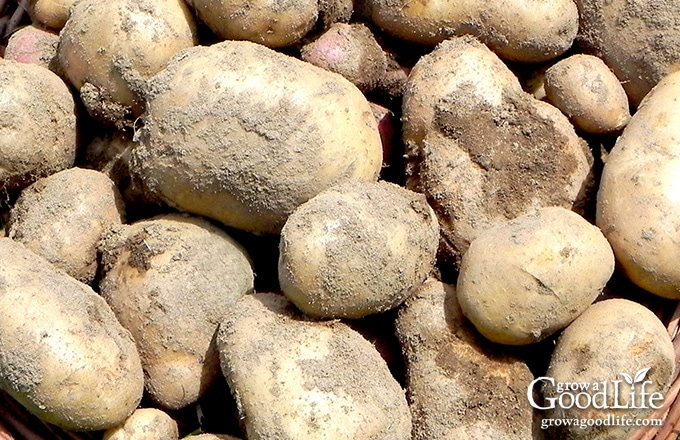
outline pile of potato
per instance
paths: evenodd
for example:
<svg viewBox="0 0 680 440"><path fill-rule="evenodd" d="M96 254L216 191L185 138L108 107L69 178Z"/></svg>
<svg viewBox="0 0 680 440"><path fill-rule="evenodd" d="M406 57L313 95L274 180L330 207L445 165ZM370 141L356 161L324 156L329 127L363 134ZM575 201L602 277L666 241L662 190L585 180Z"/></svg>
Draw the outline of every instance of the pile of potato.
<svg viewBox="0 0 680 440"><path fill-rule="evenodd" d="M634 423L582 427L555 421L666 418L672 430L675 419L667 411L678 393L675 337L680 301L680 3L675 0L539 0L432 2L405 0L186 0L27 0L27 17L1 3L0 58L0 391L55 430L106 440L179 439L283 440L622 439L644 435ZM617 399L617 409L563 400L563 384L619 383L622 387L602 393L602 399ZM0 414L0 438L22 438L24 432ZM642 387L651 403L634 393Z"/></svg>

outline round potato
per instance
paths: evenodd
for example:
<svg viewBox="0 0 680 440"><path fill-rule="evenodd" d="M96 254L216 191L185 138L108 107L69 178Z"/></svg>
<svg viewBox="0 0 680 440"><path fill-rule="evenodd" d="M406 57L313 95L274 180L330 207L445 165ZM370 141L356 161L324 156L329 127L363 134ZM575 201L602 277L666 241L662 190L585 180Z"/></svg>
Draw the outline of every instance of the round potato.
<svg viewBox="0 0 680 440"><path fill-rule="evenodd" d="M139 356L129 332L122 327L104 300L87 286L57 270L48 262L9 238L1 238L0 243L0 351L0 386L27 409L45 421L69 430L88 431L107 429L123 422L136 408L142 397L144 378Z"/></svg>
<svg viewBox="0 0 680 440"><path fill-rule="evenodd" d="M0 59L0 191L20 189L40 178L73 166L76 153L76 121L74 100L65 83L55 74L43 67Z"/></svg>
<svg viewBox="0 0 680 440"><path fill-rule="evenodd" d="M129 125L143 112L144 104L141 94L145 81L160 71L172 56L181 50L195 45L197 40L194 20L188 7L182 0L128 0L112 1L84 0L76 3L60 35L58 58L66 77L80 93L81 98L89 113L98 120L121 127Z"/></svg>
<svg viewBox="0 0 680 440"><path fill-rule="evenodd" d="M160 410L152 408L142 408L136 410L133 414L128 417L122 425L107 430L103 435L102 440L177 440L179 436L177 424L169 415Z"/></svg>
<svg viewBox="0 0 680 440"><path fill-rule="evenodd" d="M404 301L415 287L422 283L430 273L435 262L439 233L436 217L423 196L389 183L350 182L324 191L295 210L286 223L281 234L279 266L279 281L284 294L304 313L316 317L357 318L394 308Z"/></svg>
<svg viewBox="0 0 680 440"><path fill-rule="evenodd" d="M177 209L212 218L230 226L256 233L279 233L287 217L298 206L329 187L350 180L375 181L381 168L382 158L381 139L369 104L358 89L342 77L251 42L228 41L207 47L190 49L174 59L165 70L151 81L152 91L143 128L139 134L140 144L132 153L132 169L156 195Z"/></svg>
<svg viewBox="0 0 680 440"><path fill-rule="evenodd" d="M677 130L680 119L680 109L677 102L680 98L680 72L676 72L661 81L643 102L620 137L606 160L598 193L596 222L610 242L618 261L628 277L637 285L653 293L667 298L680 299L680 218L678 214L680 210L680 141Z"/></svg>
<svg viewBox="0 0 680 440"><path fill-rule="evenodd" d="M643 420L656 408L660 407L672 381L675 367L675 354L672 342L664 325L652 312L639 304L625 299L611 299L594 304L564 330L557 343L545 377L537 379L536 388L542 383L545 402L538 405L546 409L546 415L553 419L604 419L615 416L619 420ZM566 425L548 432L551 438L567 438L577 440L604 440L629 438L630 434L637 427L625 423L583 428L580 424ZM589 387L579 399L579 404L575 405L572 397L579 393L574 390L566 390L563 384L584 384Z"/></svg>
<svg viewBox="0 0 680 440"><path fill-rule="evenodd" d="M457 284L458 298L463 313L485 337L494 342L513 345L527 344L537 342L564 328L586 309L602 291L614 271L614 255L602 232L576 213L560 207L538 209L535 213L521 216L502 225L483 232L474 240L463 257Z"/></svg>
<svg viewBox="0 0 680 440"><path fill-rule="evenodd" d="M628 98L625 91L617 78L604 62L598 58L590 55L573 55L551 66L545 73L545 79L544 86L547 99L569 117L575 126L587 132L597 134L603 134L620 130L626 125L630 118Z"/></svg>
<svg viewBox="0 0 680 440"><path fill-rule="evenodd" d="M375 347L358 333L340 321L307 321L282 295L257 293L242 298L229 312L220 326L217 338L222 370L237 401L247 440L296 439L363 440L409 440L411 436L411 415L403 391L388 369Z"/></svg>
<svg viewBox="0 0 680 440"><path fill-rule="evenodd" d="M58 31L63 28L69 16L70 7L75 3L75 0L28 0L26 7L28 13L34 23L39 23L44 26Z"/></svg>
<svg viewBox="0 0 680 440"><path fill-rule="evenodd" d="M241 297L253 289L254 276L247 254L235 241L219 229L202 219L170 214L112 229L101 243L103 274L100 286L102 295L112 308L121 324L131 332L137 344L146 378L146 389L151 398L164 408L179 409L196 402L219 374L218 356L212 341L218 325L226 311Z"/></svg>
<svg viewBox="0 0 680 440"><path fill-rule="evenodd" d="M89 284L94 280L98 269L96 245L109 227L122 224L125 215L123 203L120 195L113 182L105 175L97 171L78 168L71 168L42 179L23 190L11 211L8 226L8 236L13 239L22 243L29 249L45 258L53 264L81 282Z"/></svg>

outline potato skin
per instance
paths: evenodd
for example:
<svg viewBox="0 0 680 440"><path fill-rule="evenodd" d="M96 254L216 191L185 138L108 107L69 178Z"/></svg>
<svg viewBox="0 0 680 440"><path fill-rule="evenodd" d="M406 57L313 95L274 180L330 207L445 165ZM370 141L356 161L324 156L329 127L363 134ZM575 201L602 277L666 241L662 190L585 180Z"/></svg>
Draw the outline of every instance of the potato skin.
<svg viewBox="0 0 680 440"><path fill-rule="evenodd" d="M341 321L313 321L304 319L282 295L257 293L242 298L230 311L220 326L217 338L222 370L236 399L247 440L291 439L364 440L409 440L411 432L411 417L404 393L373 345Z"/></svg>
<svg viewBox="0 0 680 440"><path fill-rule="evenodd" d="M27 11L33 21L41 24L47 27L58 31L63 28L69 16L70 7L75 3L75 0L29 0L27 3Z"/></svg>
<svg viewBox="0 0 680 440"><path fill-rule="evenodd" d="M622 129L630 119L628 99L624 89L614 74L601 59L590 55L578 54L564 59L549 68L545 73L545 90L548 100L568 116L575 126L587 132L597 134L603 134L617 131Z"/></svg>
<svg viewBox="0 0 680 440"><path fill-rule="evenodd" d="M73 166L76 153L76 121L74 100L65 83L55 74L43 67L0 59L0 129L0 191L21 189L39 178Z"/></svg>
<svg viewBox="0 0 680 440"><path fill-rule="evenodd" d="M30 250L41 256L83 283L90 284L94 279L98 268L96 247L105 230L124 221L125 214L122 199L113 182L105 175L96 171L77 168L72 168L54 174L35 183L23 190L11 211L8 226L8 236L13 239L22 243Z"/></svg>
<svg viewBox="0 0 680 440"><path fill-rule="evenodd" d="M130 334L118 322L105 301L89 288L56 269L45 260L29 251L23 245L3 237L0 241L0 349L0 386L31 412L45 421L69 430L90 431L105 429L119 424L134 411L142 397L144 378L138 354Z"/></svg>
<svg viewBox="0 0 680 440"><path fill-rule="evenodd" d="M663 79L644 100L610 153L604 167L597 199L596 222L610 242L618 261L626 274L634 283L650 292L663 297L674 299L680 299L680 249L677 244L680 240L680 220L677 214L680 210L678 178L680 174L680 142L677 137L677 128L680 123L680 110L676 102L680 97L680 72L676 72Z"/></svg>
<svg viewBox="0 0 680 440"><path fill-rule="evenodd" d="M226 311L241 297L253 289L253 274L247 254L232 238L203 219L172 214L168 214L110 230L101 244L103 275L100 285L102 297L108 302L121 324L129 330L135 339L146 377L146 388L151 398L164 408L179 409L196 402L219 374L218 357L212 341L218 325Z"/></svg>
<svg viewBox="0 0 680 440"><path fill-rule="evenodd" d="M166 413L160 410L153 408L140 408L130 415L122 425L107 430L103 435L102 440L177 440L179 436L177 423Z"/></svg>
<svg viewBox="0 0 680 440"><path fill-rule="evenodd" d="M529 62L538 62L552 59L568 50L577 34L579 25L578 12L572 0L493 0L482 2L472 0L454 1L366 0L368 15L372 21L385 31L400 38L422 44L435 45L451 37L469 34L480 39L502 58L514 61Z"/></svg>
<svg viewBox="0 0 680 440"><path fill-rule="evenodd" d="M457 284L459 303L464 314L484 336L494 342L513 345L530 344L541 340L564 328L587 308L601 292L614 271L614 255L602 232L576 213L560 207L551 207L518 217L500 226L482 232L472 243L463 257Z"/></svg>
<svg viewBox="0 0 680 440"><path fill-rule="evenodd" d="M425 280L435 263L439 232L436 216L423 196L389 183L350 182L324 191L296 209L285 224L281 234L279 266L279 281L284 294L303 312L314 317L357 318L394 308L406 299L413 289Z"/></svg>
<svg viewBox="0 0 680 440"><path fill-rule="evenodd" d="M257 233L279 233L289 214L298 206L323 190L349 180L375 181L382 162L381 139L370 106L360 91L344 78L250 42L229 41L206 47L199 47L184 52L170 63L167 69L151 81L152 90L139 147L133 152L132 171L142 179L151 190L169 204L181 210L205 216L237 228Z"/></svg>
<svg viewBox="0 0 680 440"><path fill-rule="evenodd" d="M629 395L631 390L621 373L633 376L642 369L650 368L645 379L653 383L645 388L648 393L660 392L664 396L670 387L675 367L675 355L672 342L664 325L652 312L639 304L625 299L610 299L593 304L563 332L555 347L546 376L554 378L555 382L582 382L591 383L608 381L610 386L608 397L610 407L613 401L613 380L620 381L619 401L622 406L630 405ZM610 416L643 419L652 411L646 401L646 409L598 409L591 407L581 410L574 406L569 410L558 407L553 410L547 410L546 416L557 418L603 418ZM564 432L553 432L551 438L565 438L577 440L616 440L629 437L634 427L616 426L582 429L577 426L565 427ZM557 389L544 382L543 392L546 397L557 397ZM638 383L636 390L639 400L641 391Z"/></svg>

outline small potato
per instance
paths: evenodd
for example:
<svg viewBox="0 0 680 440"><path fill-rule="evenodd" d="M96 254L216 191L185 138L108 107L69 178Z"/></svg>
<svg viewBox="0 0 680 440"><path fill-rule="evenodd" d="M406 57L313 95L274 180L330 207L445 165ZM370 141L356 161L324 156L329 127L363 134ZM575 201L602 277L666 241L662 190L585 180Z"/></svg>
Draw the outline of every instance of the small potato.
<svg viewBox="0 0 680 440"><path fill-rule="evenodd" d="M615 440L629 438L631 432L636 429L636 425L626 425L625 420L642 420L662 405L664 397L670 386L676 366L673 344L663 323L649 310L637 303L622 299L611 299L594 304L564 330L557 343L545 377L537 379L536 388L542 384L546 402L538 405L547 408L546 416L555 419L598 419L615 418L624 422L607 426L584 427L579 424L566 425L548 432L551 438L565 438L577 440ZM560 397L566 390L557 388L560 383L588 384L591 404L587 406L588 396L582 396L579 405L586 408L580 409L571 403L570 396L562 396L563 405L559 404Z"/></svg>
<svg viewBox="0 0 680 440"><path fill-rule="evenodd" d="M614 256L609 244L599 229L574 212L558 207L541 209L514 219L503 225L482 232L472 243L463 257L457 284L459 303L464 314L484 336L494 342L513 345L530 344L541 340L564 328L586 309L602 291L614 271Z"/></svg>
<svg viewBox="0 0 680 440"><path fill-rule="evenodd" d="M303 60L322 68L341 75L365 92L373 90L387 70L387 60L385 54L368 27L362 24L353 24L337 23L332 26L316 40L302 47L301 56Z"/></svg>
<svg viewBox="0 0 680 440"><path fill-rule="evenodd" d="M107 430L103 435L102 440L177 440L179 436L177 424L170 416L161 410L150 408L137 409L130 417L128 417L122 425Z"/></svg>
<svg viewBox="0 0 680 440"><path fill-rule="evenodd" d="M413 416L413 440L455 440L488 439L523 440L542 438L532 435L534 413L525 396L528 385L534 378L526 364L517 358L504 354L475 334L474 329L465 319L458 305L455 288L430 278L413 293L400 310L395 325L406 363L407 394Z"/></svg>
<svg viewBox="0 0 680 440"><path fill-rule="evenodd" d="M57 75L43 67L0 59L0 191L22 189L39 178L73 166L76 153L76 121L74 100L66 85Z"/></svg>
<svg viewBox="0 0 680 440"><path fill-rule="evenodd" d="M403 391L374 347L358 333L340 321L310 321L301 316L289 302L281 295L259 293L243 297L229 312L220 326L217 338L222 370L237 401L247 440L296 439L355 440L411 440L411 416Z"/></svg>
<svg viewBox="0 0 680 440"><path fill-rule="evenodd" d="M112 1L84 0L76 3L60 35L58 58L65 75L74 87L79 90L81 98L89 113L98 120L121 127L131 124L144 111L144 101L140 95L145 81L160 71L171 57L183 49L194 46L197 41L195 24L188 7L182 0L126 0Z"/></svg>
<svg viewBox="0 0 680 440"><path fill-rule="evenodd" d="M548 69L545 74L545 90L547 99L569 117L576 127L590 133L603 134L617 131L623 128L630 118L628 98L617 78L600 58L588 55L574 55L559 62Z"/></svg>
<svg viewBox="0 0 680 440"><path fill-rule="evenodd" d="M606 160L598 193L596 222L610 242L618 261L626 274L635 284L652 293L666 298L680 299L680 219L680 140L677 135L680 122L680 72L676 72L661 81L645 99L627 126Z"/></svg>
<svg viewBox="0 0 680 440"><path fill-rule="evenodd" d="M452 265L458 265L465 250L481 231L543 206L559 206L580 211L588 199L593 185L592 154L586 143L578 137L568 119L552 105L539 101L523 91L517 78L496 55L478 41L468 36L447 40L417 62L409 77L403 101L403 135L407 157L407 187L426 195L438 216L442 237L440 250L443 260Z"/></svg>
<svg viewBox="0 0 680 440"><path fill-rule="evenodd" d="M47 261L26 249L23 245L4 237L0 242L0 387L31 412L43 420L68 430L91 431L107 429L123 422L136 408L142 397L144 378L139 356L129 332L122 327L104 300L87 286L57 270Z"/></svg>
<svg viewBox="0 0 680 440"><path fill-rule="evenodd" d="M8 227L8 236L24 244L28 249L45 258L53 264L81 282L89 284L93 281L97 272L97 244L109 227L122 224L125 214L121 197L113 182L105 175L96 171L77 168L71 168L42 179L23 190L11 211Z"/></svg>
<svg viewBox="0 0 680 440"><path fill-rule="evenodd" d="M52 70L56 69L57 48L59 37L56 33L31 25L22 28L12 34L8 41L4 56L5 60L12 60L23 63L35 64Z"/></svg>
<svg viewBox="0 0 680 440"><path fill-rule="evenodd" d="M279 266L279 281L284 294L304 313L316 317L357 318L391 309L403 302L415 287L425 280L435 263L439 233L436 217L423 196L386 182L371 183L353 182L328 189L296 209L285 224L281 234Z"/></svg>
<svg viewBox="0 0 680 440"><path fill-rule="evenodd" d="M387 0L366 0L367 14L373 22L388 33L402 39L422 44L434 45L451 37L471 34L480 39L502 58L514 61L527 62L538 62L552 59L568 50L577 34L579 26L578 10L572 0L537 0L435 1Z"/></svg>
<svg viewBox="0 0 680 440"><path fill-rule="evenodd" d="M132 172L140 178L152 192L177 209L208 217L233 227L256 233L279 233L288 216L298 206L329 187L351 180L375 181L381 168L382 150L377 124L367 100L357 88L340 76L250 42L227 41L207 47L199 47L185 51L171 62L168 68L151 80L151 89L156 91L150 97L143 128L139 134L140 145L132 152Z"/></svg>
<svg viewBox="0 0 680 440"><path fill-rule="evenodd" d="M102 297L108 302L121 324L131 332L137 344L146 378L146 389L151 398L164 408L179 409L196 402L219 374L219 363L213 340L218 324L237 299L253 290L254 277L247 254L237 243L222 231L202 219L170 214L112 229L101 243L103 273L100 285Z"/></svg>
<svg viewBox="0 0 680 440"><path fill-rule="evenodd" d="M39 23L47 27L55 30L59 30L63 28L69 16L69 10L76 0L28 0L27 5L27 11L34 23Z"/></svg>

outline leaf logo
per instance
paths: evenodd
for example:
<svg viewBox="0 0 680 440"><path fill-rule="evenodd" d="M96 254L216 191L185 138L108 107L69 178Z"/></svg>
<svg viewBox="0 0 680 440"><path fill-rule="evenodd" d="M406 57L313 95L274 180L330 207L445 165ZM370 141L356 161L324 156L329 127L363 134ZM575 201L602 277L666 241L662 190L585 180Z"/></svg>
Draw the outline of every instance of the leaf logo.
<svg viewBox="0 0 680 440"><path fill-rule="evenodd" d="M644 381L648 372L650 369L650 367L639 370L635 375L634 378L630 375L626 373L620 373L620 375L624 377L625 381L630 385L633 386L637 383Z"/></svg>

